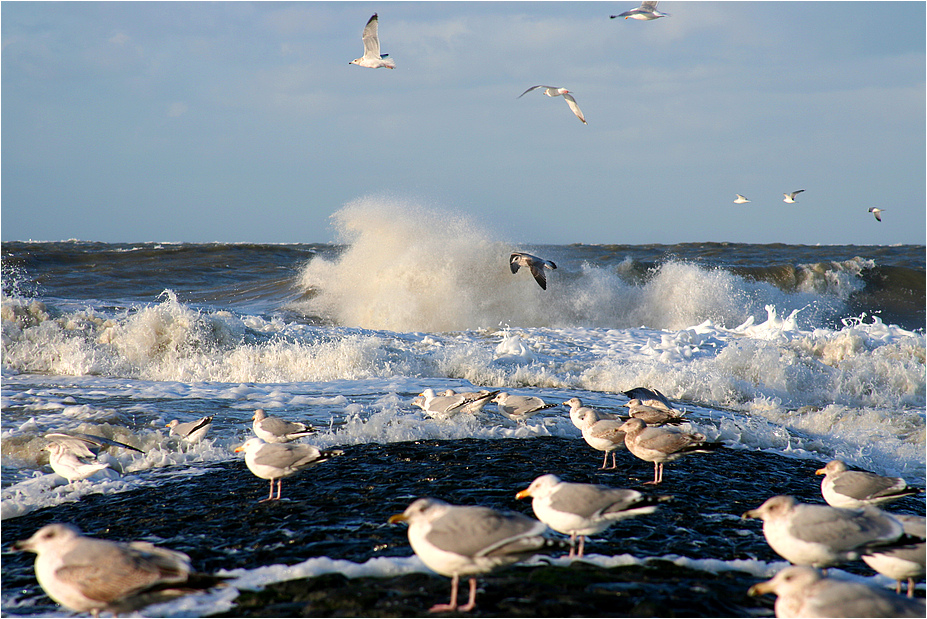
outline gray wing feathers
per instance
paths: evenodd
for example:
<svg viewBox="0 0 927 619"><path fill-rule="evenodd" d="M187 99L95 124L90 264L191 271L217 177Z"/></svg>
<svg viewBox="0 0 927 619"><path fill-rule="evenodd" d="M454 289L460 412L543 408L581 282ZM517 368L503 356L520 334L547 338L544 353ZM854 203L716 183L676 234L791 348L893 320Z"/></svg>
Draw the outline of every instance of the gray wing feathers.
<svg viewBox="0 0 927 619"><path fill-rule="evenodd" d="M597 514L602 514L622 512L631 508L639 502L642 496L639 492L632 490L615 489L606 487L581 484L563 484L551 497L551 507L559 512L575 513L585 518L589 518Z"/></svg>
<svg viewBox="0 0 927 619"><path fill-rule="evenodd" d="M380 46L378 38L378 17L375 13L368 21L363 31L362 37L365 50L364 57L377 59L378 61L381 57L380 52Z"/></svg>
<svg viewBox="0 0 927 619"><path fill-rule="evenodd" d="M874 508L866 508L858 510L851 509L833 508L821 505L799 504L796 508L796 513L789 531L793 536L804 541L822 543L839 550L848 550L862 549L871 544L876 545L899 537L903 532L902 524Z"/></svg>
<svg viewBox="0 0 927 619"><path fill-rule="evenodd" d="M310 445L265 444L255 454L254 463L258 465L264 465L282 469L304 466L320 459L322 454L318 449Z"/></svg>
<svg viewBox="0 0 927 619"><path fill-rule="evenodd" d="M427 535L427 540L441 549L465 556L496 556L518 552L531 552L527 547L516 543L520 538L533 535L538 536L546 530L546 525L522 515L514 513L502 513L488 508L476 506L467 506L450 510L443 516L432 523L432 529ZM539 548L542 544L536 544L532 548Z"/></svg>
<svg viewBox="0 0 927 619"><path fill-rule="evenodd" d="M875 498L881 496L888 496L905 490L906 486L905 482L899 478L889 478L861 471L846 471L834 480L833 489L839 493L857 499Z"/></svg>

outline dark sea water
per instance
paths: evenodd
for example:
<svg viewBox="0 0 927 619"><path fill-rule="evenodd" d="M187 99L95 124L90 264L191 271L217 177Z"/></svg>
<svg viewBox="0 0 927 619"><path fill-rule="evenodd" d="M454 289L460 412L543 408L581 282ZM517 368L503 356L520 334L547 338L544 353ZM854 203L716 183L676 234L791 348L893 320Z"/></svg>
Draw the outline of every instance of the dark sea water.
<svg viewBox="0 0 927 619"><path fill-rule="evenodd" d="M468 227L417 239L414 224L397 216L392 227L365 227L359 215L340 245L4 243L2 247L2 612L4 616L66 615L35 583L31 557L9 552L10 545L50 522L71 522L89 535L117 540L144 539L189 554L197 570L234 575L229 587L150 608L145 614L181 616L426 616L428 606L446 601L451 584L413 559L404 527L385 522L420 495L532 514L530 503L513 498L541 473L673 496L652 515L624 521L589 539L582 563L553 555L480 578L477 616L772 616L772 598L749 598L745 590L785 565L763 540L760 523L739 516L777 493L822 504L816 468L836 456L859 468L925 483L925 247L690 244L671 246L512 246ZM689 413L690 428L726 445L719 453L694 455L667 465L664 484L647 488L653 466L620 451L618 471L600 472L601 453L586 445L561 405L518 426L486 407L483 415L434 420L410 403L424 389L502 389L559 403L575 396L603 412L625 411L622 391L639 386L658 389ZM261 503L268 485L250 473L233 449L250 436L254 409L316 425L319 433L303 441L345 453L284 481L281 502ZM102 457L116 471L68 484L48 468L44 434L76 430L114 438L146 452L110 451ZM526 272L509 272L508 251L525 250L557 262L544 292ZM206 440L191 446L167 435L166 422L205 416L216 416ZM834 571L872 583L892 585L859 561ZM925 515L924 498L906 498L887 507L892 512Z"/></svg>

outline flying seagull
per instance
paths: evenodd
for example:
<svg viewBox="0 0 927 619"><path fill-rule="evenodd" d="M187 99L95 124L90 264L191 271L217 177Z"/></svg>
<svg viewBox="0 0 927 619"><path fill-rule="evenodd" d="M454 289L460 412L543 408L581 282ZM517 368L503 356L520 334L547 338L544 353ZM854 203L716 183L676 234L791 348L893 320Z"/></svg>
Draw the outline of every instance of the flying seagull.
<svg viewBox="0 0 927 619"><path fill-rule="evenodd" d="M741 204L750 202L750 200L740 194L736 194L735 193L736 197L734 201L735 204Z"/></svg>
<svg viewBox="0 0 927 619"><path fill-rule="evenodd" d="M551 261L543 259L533 255L521 252L513 252L510 257L510 267L513 274L517 273L520 267L528 267L535 279L542 289L546 290L547 285L546 281L546 277L544 269L557 269L556 264Z"/></svg>
<svg viewBox="0 0 927 619"><path fill-rule="evenodd" d="M543 88L545 89L544 93L550 97L554 97L562 95L570 108L577 117L583 124L587 124L582 113L570 91L564 88L554 87L542 85L537 85L528 89L517 98L520 98L529 92L539 88Z"/></svg>
<svg viewBox="0 0 927 619"><path fill-rule="evenodd" d="M384 68L395 69L395 62L385 54L381 54L378 36L378 16L375 12L371 17L366 24L362 34L362 38L364 45L364 55L360 58L351 61L349 64L356 64L363 67L376 69L377 68Z"/></svg>
<svg viewBox="0 0 927 619"><path fill-rule="evenodd" d="M789 203L796 203L795 197L800 193L804 192L804 190L799 190L789 193L784 193L784 202Z"/></svg>
<svg viewBox="0 0 927 619"><path fill-rule="evenodd" d="M873 213L874 216L877 221L881 222L881 212L884 210L876 207L870 207L867 212Z"/></svg>
<svg viewBox="0 0 927 619"><path fill-rule="evenodd" d="M652 20L668 16L668 14L657 11L656 8L658 1L644 0L640 7L635 8L616 15L611 15L610 18L624 17L625 19L648 20Z"/></svg>

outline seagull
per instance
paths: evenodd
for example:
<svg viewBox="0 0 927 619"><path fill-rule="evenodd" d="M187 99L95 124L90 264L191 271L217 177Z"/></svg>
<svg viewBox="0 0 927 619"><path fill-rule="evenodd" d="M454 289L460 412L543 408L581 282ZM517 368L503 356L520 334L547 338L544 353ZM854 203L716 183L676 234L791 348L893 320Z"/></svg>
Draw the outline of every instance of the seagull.
<svg viewBox="0 0 927 619"><path fill-rule="evenodd" d="M689 421L683 418L684 412L673 409L668 410L660 406L654 406L647 404L643 404L640 400L635 398L630 400L626 405L629 409L630 417L643 420L649 426L658 426L668 424L677 424Z"/></svg>
<svg viewBox="0 0 927 619"><path fill-rule="evenodd" d="M261 501L279 500L281 496L282 478L292 475L303 469L313 466L343 453L341 450L321 451L314 446L301 444L297 445L271 443L267 443L260 438L251 438L242 445L236 448L235 453L245 451L245 463L255 476L270 480L270 493L267 499ZM277 497L273 498L273 488L275 478L277 482Z"/></svg>
<svg viewBox="0 0 927 619"><path fill-rule="evenodd" d="M499 392L492 401L497 404L497 409L500 414L517 423L524 423L530 417L539 413L543 410L545 410L559 405L555 403L546 403L540 398L533 396L528 396L512 395L505 392Z"/></svg>
<svg viewBox="0 0 927 619"><path fill-rule="evenodd" d="M922 618L925 614L924 599L910 600L879 587L874 587L864 583L826 578L817 570L806 566L790 566L781 570L771 579L752 586L748 591L749 596L757 596L768 593L774 593L778 596L775 605L776 617L903 617Z"/></svg>
<svg viewBox="0 0 927 619"><path fill-rule="evenodd" d="M621 392L629 398L639 400L642 405L667 411L675 411L675 409L667 397L658 390L641 387L637 387L630 390Z"/></svg>
<svg viewBox="0 0 927 619"><path fill-rule="evenodd" d="M84 479L105 468L109 468L109 464L93 460L98 454L101 449L107 446L115 446L143 453L141 450L121 442L90 434L74 433L49 433L43 437L50 442L43 448L51 453L49 463L54 472L72 482Z"/></svg>
<svg viewBox="0 0 927 619"><path fill-rule="evenodd" d="M619 17L629 18L639 20L652 20L668 16L668 14L657 11L656 8L658 1L648 0L644 0L640 7L635 8L616 15L611 15L610 18L613 19Z"/></svg>
<svg viewBox="0 0 927 619"><path fill-rule="evenodd" d="M158 547L146 542L123 543L83 536L77 528L67 524L56 523L44 526L28 539L13 544L13 551L27 551L36 553L35 568L36 577L42 588L51 599L74 612L91 613L96 617L101 610L115 614L127 613L161 601L217 585L225 578L192 572L189 557L182 553Z"/></svg>
<svg viewBox="0 0 927 619"><path fill-rule="evenodd" d="M613 470L617 468L615 451L625 445L625 434L621 429L621 421L606 419L600 419L594 410L586 408L579 418L580 428L584 439L592 448L606 452L601 470ZM609 452L612 456L612 467L607 466ZM574 415L571 409L571 420Z"/></svg>
<svg viewBox="0 0 927 619"><path fill-rule="evenodd" d="M804 192L806 190L798 190L790 193L784 193L784 202L789 203L796 203L795 197L800 193Z"/></svg>
<svg viewBox="0 0 927 619"><path fill-rule="evenodd" d="M513 274L517 273L520 267L525 267L529 268L531 273L542 289L546 290L547 287L546 276L544 269L548 269L552 270L557 268L555 263L524 252L513 252L510 257L510 269Z"/></svg>
<svg viewBox="0 0 927 619"><path fill-rule="evenodd" d="M395 69L395 62L385 54L381 54L378 36L378 16L375 12L371 17L366 24L362 34L362 38L364 45L364 56L351 61L349 64L356 64L363 67L376 69L377 68L384 68Z"/></svg>
<svg viewBox="0 0 927 619"><path fill-rule="evenodd" d="M426 566L440 574L452 578L450 603L434 605L429 612L455 611L468 612L475 607L476 575L489 572L498 567L510 564L547 550L560 547L559 543L543 536L548 527L543 523L518 513L504 512L481 506L456 506L434 498L418 498L400 514L392 515L387 522L391 524L405 521L408 525L408 538L413 550ZM469 602L461 607L456 603L460 577L470 577Z"/></svg>
<svg viewBox="0 0 927 619"><path fill-rule="evenodd" d="M862 555L876 552L911 543L911 538L906 536L902 523L887 513L872 507L857 509L837 508L825 505L799 503L792 496L780 495L768 499L759 507L744 513L741 517L763 519L763 532L769 546L778 554L793 564L822 568L857 559Z"/></svg>
<svg viewBox="0 0 927 619"><path fill-rule="evenodd" d="M832 460L823 468L816 470L815 475L825 475L821 483L822 496L830 506L845 508L857 508L869 505L878 505L922 493L924 489L908 486L904 479L897 477L887 477L864 471L850 471L842 460Z"/></svg>
<svg viewBox="0 0 927 619"><path fill-rule="evenodd" d="M736 204L741 204L750 202L750 200L740 194L735 194L736 196L735 200L733 202Z"/></svg>
<svg viewBox="0 0 927 619"><path fill-rule="evenodd" d="M482 390L474 392L457 392L452 389L447 389L441 394L446 397L457 396L462 398L464 403L457 412L476 414L481 413L485 405L492 401L492 398L497 395L499 391Z"/></svg>
<svg viewBox="0 0 927 619"><path fill-rule="evenodd" d="M536 517L555 531L570 535L571 550L568 558L583 557L585 536L596 534L606 529L619 520L654 512L659 502L667 501L670 497L648 497L634 490L612 488L602 485L563 482L556 475L546 474L537 478L525 489L516 494L516 499L532 497L532 507ZM577 553L574 544L578 535L579 547Z"/></svg>
<svg viewBox="0 0 927 619"><path fill-rule="evenodd" d="M677 430L658 427L648 427L643 419L632 418L622 424L619 429L625 433L625 443L630 452L641 460L654 462L654 481L645 482L645 485L655 485L662 482L664 463L672 461L691 453L710 453L720 448L722 443L707 442L704 435L697 433L688 433Z"/></svg>
<svg viewBox="0 0 927 619"><path fill-rule="evenodd" d="M254 411L252 428L255 434L268 443L286 443L310 435L316 431L312 426L298 422L292 422L276 417L268 417L263 409L259 408Z"/></svg>
<svg viewBox="0 0 927 619"><path fill-rule="evenodd" d="M520 98L529 92L539 88L544 88L544 94L550 97L554 97L562 95L570 108L577 118L583 122L583 124L587 124L582 113L570 91L564 88L539 85L531 87L517 97Z"/></svg>
<svg viewBox="0 0 927 619"><path fill-rule="evenodd" d="M437 395L433 389L428 388L418 395L422 399L421 404L417 404L418 398L412 402L420 407L428 414L438 419L447 419L456 414L467 412L479 412L485 404L490 402L499 392L495 391L488 391L475 393L473 398L468 394Z"/></svg>
<svg viewBox="0 0 927 619"><path fill-rule="evenodd" d="M70 451L81 457L89 457L96 456L100 450L108 446L118 447L142 453L143 451L130 445L117 441L96 435L80 433L49 433L44 436L45 439L60 444Z"/></svg>
<svg viewBox="0 0 927 619"><path fill-rule="evenodd" d="M203 439L211 426L214 416L207 416L194 421L181 423L176 418L165 426L171 429L169 435L181 437L191 443L195 443Z"/></svg>
<svg viewBox="0 0 927 619"><path fill-rule="evenodd" d="M874 216L877 221L881 222L881 213L885 210L877 207L870 207L867 212L873 213Z"/></svg>
<svg viewBox="0 0 927 619"><path fill-rule="evenodd" d="M927 541L922 541L911 545L872 553L861 557L863 561L873 569L883 575L896 580L896 593L901 593L901 586L903 579L908 581L907 593L908 597L913 597L915 579L922 579L925 575L925 564L927 564ZM920 516L893 514L894 518L901 522L907 535L924 540L927 536L927 518Z"/></svg>

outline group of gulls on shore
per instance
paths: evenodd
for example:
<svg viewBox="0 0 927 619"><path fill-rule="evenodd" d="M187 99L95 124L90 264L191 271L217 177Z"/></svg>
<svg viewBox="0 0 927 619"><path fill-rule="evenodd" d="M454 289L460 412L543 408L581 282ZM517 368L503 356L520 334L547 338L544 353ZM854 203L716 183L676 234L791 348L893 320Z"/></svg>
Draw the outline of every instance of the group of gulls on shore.
<svg viewBox="0 0 927 619"><path fill-rule="evenodd" d="M815 473L824 475L820 490L827 505L801 503L786 495L775 496L741 516L763 520L763 533L770 547L793 565L750 588L749 595L776 594L775 610L777 617L924 617L924 599L914 599L914 583L925 576L925 517L891 514L877 506L924 492L901 479L848 469L844 462L835 459ZM428 568L451 579L451 601L433 606L430 611L470 611L476 606L477 576L537 555L569 551L568 558L583 559L586 539L625 519L649 514L673 498L603 485L567 482L552 474L543 474L515 495L516 499L531 498L535 517L478 506L450 504L436 498L418 498L388 523L407 523L410 547ZM219 586L227 578L193 572L188 555L142 542L123 543L87 537L69 524L50 524L13 546L13 550L35 552L35 577L51 599L76 612L126 612L198 590ZM626 391L628 417L593 410L574 397L562 403L589 446L606 454L601 469L616 468L615 451L623 446L638 459L654 463L654 479L643 485L661 484L664 464L686 455L716 451L723 445L673 426L689 421L659 390L640 387ZM245 463L255 476L270 480L270 494L261 502L280 500L282 479L343 453L294 442L315 432L310 425L270 416L258 408L252 417L255 436L234 450L245 453ZM456 414L477 415L491 402L501 415L519 424L558 405L534 396L487 390L462 393L425 389L412 403L436 419L449 419ZM62 453L78 459L105 447L137 448L93 434L47 434L54 471L65 476L77 467ZM826 568L859 559L897 583L895 591L826 576ZM188 440L202 440L212 418L208 416L193 422L168 424L172 432ZM460 578L470 579L467 603L457 604ZM549 529L569 536L569 543L550 536ZM89 468L73 479L90 476ZM907 596L901 593L903 581L907 581Z"/></svg>

